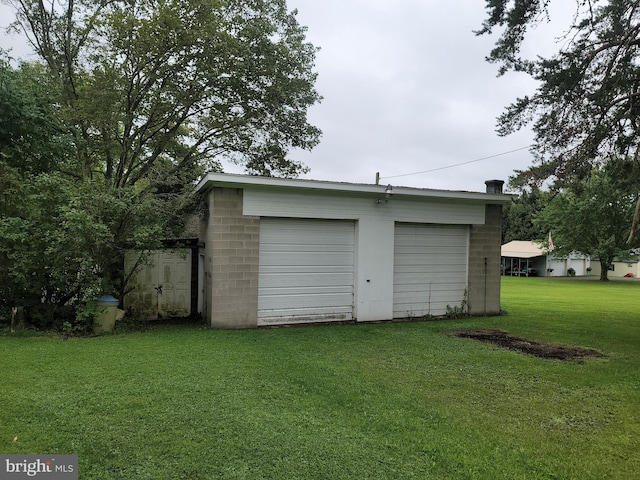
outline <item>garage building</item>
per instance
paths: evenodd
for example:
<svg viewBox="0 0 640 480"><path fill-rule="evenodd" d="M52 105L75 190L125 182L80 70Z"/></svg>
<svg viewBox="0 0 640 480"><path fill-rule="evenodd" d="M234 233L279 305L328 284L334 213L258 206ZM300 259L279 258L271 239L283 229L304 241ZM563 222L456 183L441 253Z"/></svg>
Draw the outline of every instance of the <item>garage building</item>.
<svg viewBox="0 0 640 480"><path fill-rule="evenodd" d="M196 187L206 198L207 213L201 223L199 240L205 244L200 253L203 270L203 314L210 326L222 328L248 328L273 325L354 320L362 322L444 315L448 307L464 307L473 315L497 314L500 309L500 256L501 204L512 199L502 193L502 181L486 181L487 192L464 192L400 187L388 185L371 185L211 173Z"/></svg>

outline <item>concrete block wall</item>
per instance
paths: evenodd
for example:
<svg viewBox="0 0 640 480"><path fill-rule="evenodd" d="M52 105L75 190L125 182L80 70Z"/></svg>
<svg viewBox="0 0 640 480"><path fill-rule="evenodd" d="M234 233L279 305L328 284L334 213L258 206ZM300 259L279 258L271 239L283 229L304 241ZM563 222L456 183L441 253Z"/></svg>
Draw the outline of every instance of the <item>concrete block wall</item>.
<svg viewBox="0 0 640 480"><path fill-rule="evenodd" d="M211 326L217 328L253 328L257 326L259 239L260 221L259 217L243 216L243 190L232 188L213 188L209 193L209 217L203 229L205 244L205 299L206 303L205 314Z"/></svg>
<svg viewBox="0 0 640 480"><path fill-rule="evenodd" d="M485 225L472 225L470 233L469 260L469 271L468 306L470 315L492 315L500 313L500 285L501 237L502 205L485 205Z"/></svg>

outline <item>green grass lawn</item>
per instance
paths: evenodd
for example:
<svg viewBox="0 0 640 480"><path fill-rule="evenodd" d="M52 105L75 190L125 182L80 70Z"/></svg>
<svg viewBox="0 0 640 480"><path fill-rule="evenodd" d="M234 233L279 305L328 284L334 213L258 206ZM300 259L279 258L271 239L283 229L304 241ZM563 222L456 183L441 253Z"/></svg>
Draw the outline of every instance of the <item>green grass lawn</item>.
<svg viewBox="0 0 640 480"><path fill-rule="evenodd" d="M599 282L528 278L504 278L502 304L508 316L413 323L326 326L242 331L218 331L192 326L163 326L144 332L65 341L52 336L0 335L0 453L78 453L81 479L403 479L637 479L640 471L640 282ZM456 329L497 328L535 340L593 347L607 354L605 359L590 359L581 364L531 357L449 334Z"/></svg>

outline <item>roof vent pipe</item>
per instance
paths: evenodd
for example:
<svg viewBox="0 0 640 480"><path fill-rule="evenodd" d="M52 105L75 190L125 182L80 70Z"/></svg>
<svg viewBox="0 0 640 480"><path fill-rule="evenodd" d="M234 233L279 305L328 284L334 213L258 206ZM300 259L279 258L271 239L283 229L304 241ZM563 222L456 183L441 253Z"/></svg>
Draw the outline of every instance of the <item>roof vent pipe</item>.
<svg viewBox="0 0 640 480"><path fill-rule="evenodd" d="M503 186L505 182L502 180L487 180L486 182L485 180L486 189L486 193L491 194L502 194L503 192Z"/></svg>

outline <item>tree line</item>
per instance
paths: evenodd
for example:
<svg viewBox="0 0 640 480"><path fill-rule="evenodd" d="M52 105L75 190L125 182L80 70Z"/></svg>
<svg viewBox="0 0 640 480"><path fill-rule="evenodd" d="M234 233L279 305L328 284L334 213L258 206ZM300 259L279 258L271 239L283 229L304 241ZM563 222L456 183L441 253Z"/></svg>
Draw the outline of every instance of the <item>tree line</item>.
<svg viewBox="0 0 640 480"><path fill-rule="evenodd" d="M496 129L499 135L507 135L524 128L532 128L535 143L531 146L532 163L528 168L515 172L509 183L512 188L523 192L521 198L505 210L506 239L543 240L552 229L561 253L573 250L598 257L604 266L638 246L638 231L640 223L640 184L638 177L640 160L640 0L577 0L571 3L549 0L485 0L487 15L477 35L497 35L494 47L486 59L498 66L498 75L527 75L536 80L537 88L530 94L517 99L498 117ZM537 46L527 44L532 29L543 23L564 21L553 8L561 5L572 9L556 42L558 49L548 57L536 55Z"/></svg>
<svg viewBox="0 0 640 480"><path fill-rule="evenodd" d="M0 54L0 246L0 315L6 316L11 306L25 306L31 324L48 328L85 318L83 311L89 300L103 293L122 299L128 287L123 268L124 250L158 248L162 239L180 235L186 215L198 202L192 186L205 171L221 171L222 160L244 166L246 173L293 177L307 169L287 156L291 148L311 149L318 143L321 131L307 121L307 108L321 100L315 88L314 60L317 49L305 38L305 28L296 21L296 12L287 10L286 1L202 0L16 0L11 2L16 16L12 28L28 39L37 60L15 62L6 51Z"/></svg>
<svg viewBox="0 0 640 480"><path fill-rule="evenodd" d="M637 196L636 192L640 186L640 171L632 160L616 159L593 169L587 177L563 184L562 188L551 186L542 189L536 186L526 187L515 200L503 208L503 244L515 240L536 241L545 246L551 233L555 245L554 255L566 256L575 251L590 256L601 265L601 280L606 280L608 267L616 260L638 259L638 253L627 241L633 218Z"/></svg>

